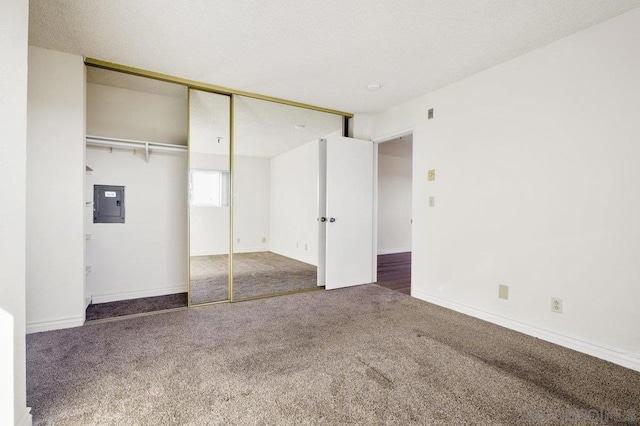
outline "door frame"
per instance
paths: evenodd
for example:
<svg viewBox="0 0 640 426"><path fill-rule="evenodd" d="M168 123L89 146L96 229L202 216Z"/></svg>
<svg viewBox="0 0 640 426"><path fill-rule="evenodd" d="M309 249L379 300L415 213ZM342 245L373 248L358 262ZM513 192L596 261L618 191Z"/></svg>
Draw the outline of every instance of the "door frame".
<svg viewBox="0 0 640 426"><path fill-rule="evenodd" d="M377 282L377 273L378 229L378 173L379 153L378 155L379 144L390 141L409 134L414 135L415 128L413 127L390 133L389 133L377 138L372 139L375 147L374 150L374 178L373 186L374 190L373 199L374 206L373 207L373 263L372 261L373 268L372 275L374 282ZM413 218L413 183L415 170L414 153L413 143L412 145L412 209L411 207ZM414 236L412 227L411 238L411 248L413 248Z"/></svg>

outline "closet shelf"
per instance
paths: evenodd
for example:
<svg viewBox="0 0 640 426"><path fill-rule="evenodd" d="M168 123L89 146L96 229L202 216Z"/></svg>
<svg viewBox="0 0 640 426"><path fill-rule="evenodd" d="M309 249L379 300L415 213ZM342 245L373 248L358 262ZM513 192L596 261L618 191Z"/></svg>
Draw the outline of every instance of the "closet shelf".
<svg viewBox="0 0 640 426"><path fill-rule="evenodd" d="M144 149L145 151L146 162L149 162L151 152L161 152L182 153L187 151L187 147L182 145L170 144L155 142L125 139L114 138L86 135L86 146L96 146L114 148L139 149Z"/></svg>

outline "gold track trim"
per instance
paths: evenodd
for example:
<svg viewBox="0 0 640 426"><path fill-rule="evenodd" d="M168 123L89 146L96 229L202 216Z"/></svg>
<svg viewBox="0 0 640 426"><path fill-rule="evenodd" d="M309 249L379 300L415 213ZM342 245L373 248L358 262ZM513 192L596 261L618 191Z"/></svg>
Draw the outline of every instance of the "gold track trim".
<svg viewBox="0 0 640 426"><path fill-rule="evenodd" d="M95 325L113 322L129 319L142 317L172 312L185 311L189 309L188 305L183 307L173 308L141 313L117 316L113 317L95 320L91 320L85 321L85 325Z"/></svg>
<svg viewBox="0 0 640 426"><path fill-rule="evenodd" d="M340 115L349 118L353 118L353 113L320 107L303 103L247 92L210 84L151 71L128 66L100 60L92 58L85 58L85 65L145 77L186 86L190 88L222 94L227 95L238 95L268 101L333 114Z"/></svg>
<svg viewBox="0 0 640 426"><path fill-rule="evenodd" d="M325 289L325 286L316 286L318 287L311 288L294 290L275 294L270 294L264 295L245 298L237 299L233 300L234 303L271 298L298 294L307 293Z"/></svg>

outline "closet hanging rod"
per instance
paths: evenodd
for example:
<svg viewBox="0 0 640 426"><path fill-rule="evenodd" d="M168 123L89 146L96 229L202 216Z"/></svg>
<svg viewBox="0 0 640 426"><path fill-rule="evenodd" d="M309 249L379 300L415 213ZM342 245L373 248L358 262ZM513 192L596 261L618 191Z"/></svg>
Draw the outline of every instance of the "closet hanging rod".
<svg viewBox="0 0 640 426"><path fill-rule="evenodd" d="M147 148L159 152L163 151L166 152L187 152L187 146L154 142L126 139L114 138L86 135L86 145L128 148L138 149L136 148Z"/></svg>
<svg viewBox="0 0 640 426"><path fill-rule="evenodd" d="M91 146L102 146L112 148L123 148L134 149L134 155L136 149L144 149L145 153L145 159L148 164L151 152L187 152L187 147L180 145L151 142L125 139L111 138L86 135L86 145Z"/></svg>

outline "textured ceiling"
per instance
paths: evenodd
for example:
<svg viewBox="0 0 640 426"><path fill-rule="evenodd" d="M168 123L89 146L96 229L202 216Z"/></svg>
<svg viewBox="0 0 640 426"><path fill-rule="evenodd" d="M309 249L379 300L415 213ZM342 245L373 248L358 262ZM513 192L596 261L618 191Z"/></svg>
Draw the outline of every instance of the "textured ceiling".
<svg viewBox="0 0 640 426"><path fill-rule="evenodd" d="M341 135L342 121L341 116L276 103L239 96L234 105L234 155L270 158L331 134ZM219 155L229 155L229 97L195 90L191 92L190 111L190 140L191 152Z"/></svg>
<svg viewBox="0 0 640 426"><path fill-rule="evenodd" d="M30 0L30 44L229 87L351 112L369 112L381 110L438 88L639 6L640 0L289 0L270 1L250 0L102 0ZM369 82L382 83L382 89L374 92L366 91Z"/></svg>
<svg viewBox="0 0 640 426"><path fill-rule="evenodd" d="M234 119L235 120L234 151L237 155L272 157L291 150L317 139L331 135L342 135L342 120L341 116L260 100L244 97L236 97Z"/></svg>

